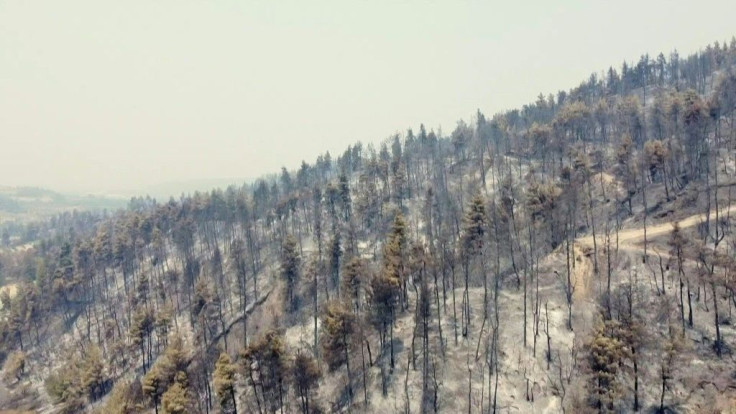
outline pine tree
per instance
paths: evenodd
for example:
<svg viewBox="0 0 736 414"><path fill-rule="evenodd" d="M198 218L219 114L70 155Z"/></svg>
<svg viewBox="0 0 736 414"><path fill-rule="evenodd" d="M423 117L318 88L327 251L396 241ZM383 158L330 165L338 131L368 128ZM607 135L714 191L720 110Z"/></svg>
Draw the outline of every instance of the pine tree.
<svg viewBox="0 0 736 414"><path fill-rule="evenodd" d="M593 337L589 345L589 354L588 361L592 374L590 387L591 405L601 413L615 412L615 403L619 399L621 390L617 378L618 371L625 354L625 349L622 342L618 338L619 323L610 320L597 323Z"/></svg>
<svg viewBox="0 0 736 414"><path fill-rule="evenodd" d="M142 390L144 395L148 397L154 406L155 412L157 414L162 395L163 395L167 387L167 380L160 364L156 363L145 375L142 380Z"/></svg>
<svg viewBox="0 0 736 414"><path fill-rule="evenodd" d="M371 322L378 332L380 341L383 349L387 343L391 349L390 354L390 363L392 370L394 367L393 336L393 327L397 305L399 301L401 288L400 280L396 276L392 266L387 266L371 280L370 298L371 308ZM386 337L390 330L390 338Z"/></svg>
<svg viewBox="0 0 736 414"><path fill-rule="evenodd" d="M666 392L670 387L670 383L675 377L675 375L681 366L684 366L685 358L685 352L687 349L687 345L681 333L672 325L668 325L666 333L659 343L661 347L659 351L660 358L659 369L659 374L661 385L659 413L665 413L665 400Z"/></svg>
<svg viewBox="0 0 736 414"><path fill-rule="evenodd" d="M215 391L218 397L219 403L223 413L230 413L237 414L237 407L235 391L235 368L226 352L222 352L216 363L215 370L213 374L213 380Z"/></svg>
<svg viewBox="0 0 736 414"><path fill-rule="evenodd" d="M469 205L463 221L463 231L461 253L464 261L465 283L463 297L463 335L466 336L468 332L470 321L470 306L468 293L470 274L471 260L476 257L480 257L480 263L479 265L484 288L484 320L487 315L489 302L487 276L485 270L485 263L483 255L485 236L487 231L488 221L484 201L480 194L476 194Z"/></svg>
<svg viewBox="0 0 736 414"><path fill-rule="evenodd" d="M366 288L366 272L365 263L358 257L354 257L348 261L343 272L343 282L342 287L345 293L343 297L350 302L354 311L359 311L362 306L364 298L364 292Z"/></svg>
<svg viewBox="0 0 736 414"><path fill-rule="evenodd" d="M288 235L283 243L281 255L281 275L286 284L286 289L287 309L290 311L295 311L297 306L296 293L296 287L298 283L300 275L300 258L296 239L292 236Z"/></svg>
<svg viewBox="0 0 736 414"><path fill-rule="evenodd" d="M174 383L169 388L162 396L161 403L164 414L187 414L193 411L193 405L187 389L187 383L186 374L179 372Z"/></svg>
<svg viewBox="0 0 736 414"><path fill-rule="evenodd" d="M100 350L95 346L90 345L86 350L82 364L80 381L82 388L91 402L95 401L102 396L105 380L104 371L104 367Z"/></svg>
<svg viewBox="0 0 736 414"><path fill-rule="evenodd" d="M322 324L324 331L322 338L322 345L324 352L324 357L330 369L334 370L346 363L348 395L351 402L353 397L353 391L350 364L350 354L355 342L354 335L358 332L356 316L341 302L333 301L326 304L323 316Z"/></svg>
<svg viewBox="0 0 736 414"><path fill-rule="evenodd" d="M141 402L143 398L142 391L139 383L135 381L118 380L113 387L105 404L99 407L95 412L101 414L138 414L143 412L143 407Z"/></svg>
<svg viewBox="0 0 736 414"><path fill-rule="evenodd" d="M141 367L144 372L144 374L151 361L146 359L147 351L147 344L150 345L150 336L154 328L154 318L150 309L143 307L139 307L134 313L130 328L130 335L133 345L139 349L141 354ZM148 353L150 356L150 348Z"/></svg>
<svg viewBox="0 0 736 414"><path fill-rule="evenodd" d="M313 402L315 391L322 376L322 374L314 358L305 353L300 353L295 357L293 369L292 381L297 394L299 397L301 410L303 414L310 414L310 402L314 408Z"/></svg>
<svg viewBox="0 0 736 414"><path fill-rule="evenodd" d="M169 342L169 346L165 349L164 353L156 362L144 377L141 382L142 390L143 394L149 398L154 406L156 413L158 413L158 408L163 394L175 380L178 373L185 375L188 363L188 355L183 340L178 336L174 336Z"/></svg>
<svg viewBox="0 0 736 414"><path fill-rule="evenodd" d="M247 305L247 265L245 259L245 246L241 239L236 238L231 242L230 253L230 266L234 271L236 276L239 300L240 311L243 315L243 344L247 344L248 340L248 331L247 326L248 322Z"/></svg>
<svg viewBox="0 0 736 414"><path fill-rule="evenodd" d="M379 332L382 349L388 344L390 351L390 366L393 371L395 364L395 360L393 344L393 331L397 310L397 305L408 304L406 285L408 270L408 243L406 222L401 214L397 213L384 245L383 263L380 273L371 280L370 298L371 308L370 320ZM388 340L385 336L390 333Z"/></svg>
<svg viewBox="0 0 736 414"><path fill-rule="evenodd" d="M241 352L241 363L259 409L273 412L284 406L286 379L289 368L288 363L286 349L283 339L277 331L268 331L259 339L252 343Z"/></svg>
<svg viewBox="0 0 736 414"><path fill-rule="evenodd" d="M683 331L685 330L686 318L689 326L693 327L693 312L691 300L690 284L690 280L687 276L684 270L685 249L688 247L688 241L680 228L679 224L675 221L668 243L671 249L671 256L675 259L678 276L679 286L679 298L678 302L682 327ZM687 285L687 290L688 316L685 316L685 306L684 289Z"/></svg>
<svg viewBox="0 0 736 414"><path fill-rule="evenodd" d="M408 293L407 286L408 264L408 252L409 244L407 223L400 212L396 214L389 233L384 245L384 252L383 265L384 271L389 273L392 277L399 281L401 288L401 303L403 309L408 308Z"/></svg>

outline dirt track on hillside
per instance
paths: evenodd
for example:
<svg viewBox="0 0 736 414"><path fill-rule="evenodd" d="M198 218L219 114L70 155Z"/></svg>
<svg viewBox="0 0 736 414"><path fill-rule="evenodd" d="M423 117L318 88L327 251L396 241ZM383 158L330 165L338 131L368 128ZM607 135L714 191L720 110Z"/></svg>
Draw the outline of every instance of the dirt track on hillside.
<svg viewBox="0 0 736 414"><path fill-rule="evenodd" d="M643 253L644 227L618 231L618 247L619 251L638 252ZM581 298L588 297L591 286L591 275L594 267L589 263L582 265L579 260L573 273L575 280L576 287L575 298ZM660 236L670 235L674 221L648 226L646 230L647 241ZM687 217L677 222L681 229L692 227L706 220L706 212ZM593 235L576 238L576 244L581 249L574 249L578 260L582 251L593 247ZM647 255L655 255L663 259L669 259L669 254L653 245L647 245ZM732 212L736 212L736 204L719 210L719 215L725 215ZM596 236L599 249L603 246L603 236ZM711 210L711 218L715 217L716 210ZM592 258L584 261L591 262Z"/></svg>
<svg viewBox="0 0 736 414"><path fill-rule="evenodd" d="M629 229L619 231L618 236L619 248L624 248L628 250L643 250L643 247L636 244L644 240L644 227ZM647 239L670 234L672 230L674 222L668 222L646 227L646 235ZM706 213L702 213L690 216L677 222L681 229L692 227L704 221L706 217ZM593 236L585 236L577 239L576 242L584 246L593 247ZM719 211L719 215L725 215L732 212L736 212L736 203ZM715 217L716 210L711 210L711 217ZM600 246L602 238L600 235L597 239Z"/></svg>

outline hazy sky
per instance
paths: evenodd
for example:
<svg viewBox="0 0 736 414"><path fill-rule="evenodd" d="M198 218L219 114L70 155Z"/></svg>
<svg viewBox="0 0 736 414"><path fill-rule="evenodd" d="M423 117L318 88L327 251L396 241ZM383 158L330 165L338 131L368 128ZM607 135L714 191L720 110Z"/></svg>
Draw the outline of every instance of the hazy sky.
<svg viewBox="0 0 736 414"><path fill-rule="evenodd" d="M715 40L730 40L735 31L736 2L730 1L458 1L284 1L148 0L142 1L0 0L0 185L36 185L64 191L100 192L139 189L163 182L230 177L253 177L276 171L283 165L292 169L329 149L335 155L357 140L374 143L422 122L450 133L459 117L467 119L479 108L488 114L533 101L539 92L548 93L574 86L594 72L648 53L678 49L683 56Z"/></svg>

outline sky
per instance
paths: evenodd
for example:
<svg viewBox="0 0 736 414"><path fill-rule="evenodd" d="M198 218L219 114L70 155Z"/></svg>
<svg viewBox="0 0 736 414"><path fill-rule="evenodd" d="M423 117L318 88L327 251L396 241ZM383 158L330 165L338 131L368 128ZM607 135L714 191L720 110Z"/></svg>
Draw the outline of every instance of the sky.
<svg viewBox="0 0 736 414"><path fill-rule="evenodd" d="M321 1L129 0L124 2L100 0L0 0L0 186L40 186L60 191L90 193L143 192L155 185L225 179L238 180L298 167L302 160L311 162L328 149L334 156L356 141L378 143L397 132L424 125L450 133L459 119L468 119L478 108L487 115L533 102L539 93L549 94L575 86L593 73L637 59L641 54L678 51L682 57L717 40L723 42L736 34L734 1L479 1Z"/></svg>

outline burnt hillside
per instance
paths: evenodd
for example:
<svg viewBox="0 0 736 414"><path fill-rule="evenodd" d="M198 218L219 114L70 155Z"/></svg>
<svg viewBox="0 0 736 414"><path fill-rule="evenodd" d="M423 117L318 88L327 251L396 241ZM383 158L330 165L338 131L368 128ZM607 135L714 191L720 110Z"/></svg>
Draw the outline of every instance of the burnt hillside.
<svg viewBox="0 0 736 414"><path fill-rule="evenodd" d="M571 90L543 96L525 107L489 116L478 111L469 121L460 121L449 135L422 125L377 145L356 143L340 154L328 154L244 185L163 200L133 198L126 209L102 213L65 213L40 223L4 223L0 267L0 359L4 365L0 407L45 412L487 412L731 412L736 400L733 354L736 338L732 325L736 239L731 227L736 179L736 40L729 45L716 43L691 56L646 57L592 77Z"/></svg>

